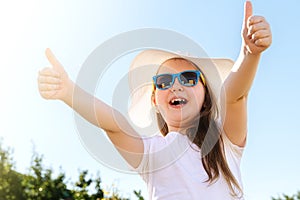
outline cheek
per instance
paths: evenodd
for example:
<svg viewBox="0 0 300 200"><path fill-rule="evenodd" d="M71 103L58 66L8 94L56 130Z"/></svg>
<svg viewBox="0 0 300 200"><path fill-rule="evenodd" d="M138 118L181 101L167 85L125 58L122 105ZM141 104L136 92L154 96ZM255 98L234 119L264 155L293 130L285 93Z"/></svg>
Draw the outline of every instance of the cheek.
<svg viewBox="0 0 300 200"><path fill-rule="evenodd" d="M155 101L155 105L162 105L165 101L165 100L167 97L167 95L165 91L156 91L155 94L155 99L154 97Z"/></svg>
<svg viewBox="0 0 300 200"><path fill-rule="evenodd" d="M205 92L204 88L200 87L202 88L196 88L198 89L194 90L192 95L195 100L195 102L199 108L200 110L203 105L205 97Z"/></svg>

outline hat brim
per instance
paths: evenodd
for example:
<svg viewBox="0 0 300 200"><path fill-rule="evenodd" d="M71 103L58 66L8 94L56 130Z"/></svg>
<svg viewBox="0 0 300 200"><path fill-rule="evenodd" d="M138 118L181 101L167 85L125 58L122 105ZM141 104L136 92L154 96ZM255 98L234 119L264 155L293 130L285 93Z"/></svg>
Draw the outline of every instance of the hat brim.
<svg viewBox="0 0 300 200"><path fill-rule="evenodd" d="M131 95L131 102L129 110L129 115L134 124L142 128L152 126L157 122L154 122L154 113L152 107L151 99L152 89L152 77L156 74L159 67L163 62L169 59L174 58L180 57L188 60L194 63L200 70L204 75L207 84L213 96L218 100L220 95L221 90L223 83L229 74L232 68L234 63L232 60L225 58L205 58L193 57L179 54L162 50L152 49L151 49L140 52L134 59L131 64L128 75L129 79L129 84Z"/></svg>

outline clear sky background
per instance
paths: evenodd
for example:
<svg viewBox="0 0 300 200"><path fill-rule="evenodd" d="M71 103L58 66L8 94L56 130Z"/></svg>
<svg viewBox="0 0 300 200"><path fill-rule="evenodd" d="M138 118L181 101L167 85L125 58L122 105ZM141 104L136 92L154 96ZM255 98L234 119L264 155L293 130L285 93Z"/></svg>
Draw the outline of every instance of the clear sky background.
<svg viewBox="0 0 300 200"><path fill-rule="evenodd" d="M98 170L103 182L103 187L108 187L113 184L120 189L124 197L134 197L131 191L141 189L146 197L146 188L139 176L120 173L95 161L83 147L77 134L72 110L59 101L46 101L40 97L37 88L37 71L49 65L44 54L45 48L50 47L60 60L72 79L75 80L81 66L90 53L103 42L120 33L141 28L159 28L172 30L187 36L201 45L211 57L225 57L236 59L240 49L241 41L240 32L243 19L243 0L237 1L196 0L192 1L166 0L154 0L150 1L130 0L126 1L116 0L103 1L45 0L8 1L0 0L0 115L1 119L0 132L4 144L13 148L17 169L22 172L28 172L34 143L37 152L44 155L46 165L58 172L60 166L73 181L77 178L78 170L86 169L95 176ZM269 199L283 193L292 194L300 189L300 138L299 115L300 109L299 100L300 72L299 59L300 33L299 22L300 16L298 0L276 1L265 1L253 0L254 14L265 16L271 25L273 36L273 44L263 55L249 98L249 136L241 167L246 197L254 200ZM109 103L111 94L107 88L99 96ZM124 61L119 70L126 73L128 62Z"/></svg>

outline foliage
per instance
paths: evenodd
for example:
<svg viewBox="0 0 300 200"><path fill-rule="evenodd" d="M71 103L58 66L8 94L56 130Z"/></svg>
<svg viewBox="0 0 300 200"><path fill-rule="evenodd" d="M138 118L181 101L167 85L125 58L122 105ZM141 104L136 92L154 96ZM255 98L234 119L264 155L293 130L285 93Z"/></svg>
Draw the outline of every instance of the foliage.
<svg viewBox="0 0 300 200"><path fill-rule="evenodd" d="M22 191L21 181L22 175L14 171L14 166L12 158L10 157L11 151L11 149L3 149L2 146L2 141L0 141L0 199L13 200L20 200L24 199Z"/></svg>
<svg viewBox="0 0 300 200"><path fill-rule="evenodd" d="M42 164L43 158L37 154L34 155L29 174L27 175L23 175L22 185L24 194L27 200L33 200L56 199L63 199L71 192L67 188L66 184L64 183L65 175L62 171L57 177L53 178L53 171L50 169L45 169Z"/></svg>
<svg viewBox="0 0 300 200"><path fill-rule="evenodd" d="M52 169L46 168L43 164L43 157L35 153L33 154L31 165L27 174L22 174L15 171L15 167L11 155L13 150L3 148L1 140L0 141L0 199L11 200L88 200L129 200L129 199L121 197L118 192L117 188L113 188L108 192L101 188L101 180L99 176L94 179L88 177L88 170L81 171L77 181L73 184L73 188L70 189L70 184L67 185L65 173L61 171L57 176L54 176ZM143 200L139 192L134 191L139 200Z"/></svg>
<svg viewBox="0 0 300 200"><path fill-rule="evenodd" d="M77 190L73 190L73 194L74 200L79 200L83 199L92 200L102 199L104 198L104 194L102 189L100 185L101 184L101 180L100 177L99 177L94 180L90 179L87 178L88 172L87 170L83 171L82 171L79 176L79 180L75 183L76 189ZM92 185L90 184L95 183L95 185L96 193L89 195L88 188Z"/></svg>
<svg viewBox="0 0 300 200"><path fill-rule="evenodd" d="M144 200L143 196L141 195L141 191L139 190L138 192L134 190L134 194L135 194L137 198L138 196L138 200Z"/></svg>
<svg viewBox="0 0 300 200"><path fill-rule="evenodd" d="M300 200L300 191L298 191L298 193L291 196L289 196L285 194L282 195L282 197L274 198L273 196L272 200Z"/></svg>

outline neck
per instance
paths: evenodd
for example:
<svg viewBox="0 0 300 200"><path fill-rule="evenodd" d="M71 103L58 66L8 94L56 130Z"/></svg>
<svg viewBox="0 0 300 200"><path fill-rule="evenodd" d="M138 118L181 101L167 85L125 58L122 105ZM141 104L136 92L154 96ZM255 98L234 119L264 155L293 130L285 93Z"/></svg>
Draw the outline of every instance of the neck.
<svg viewBox="0 0 300 200"><path fill-rule="evenodd" d="M168 125L168 131L171 132L176 132L186 135L189 131L194 129L197 130L199 122L199 120L196 120L192 123L190 123L185 125L179 124L179 126L177 125L171 125L173 124Z"/></svg>

